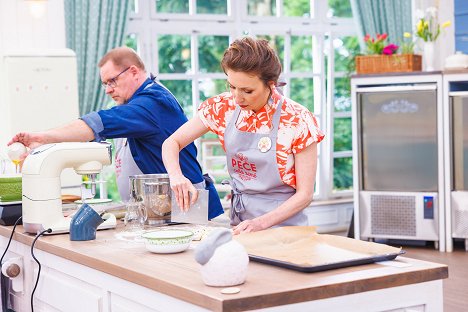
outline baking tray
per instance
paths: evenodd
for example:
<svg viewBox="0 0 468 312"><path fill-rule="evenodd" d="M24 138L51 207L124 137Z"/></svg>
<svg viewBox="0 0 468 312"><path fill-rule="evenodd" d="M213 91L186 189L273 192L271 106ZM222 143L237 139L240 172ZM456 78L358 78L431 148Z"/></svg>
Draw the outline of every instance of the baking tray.
<svg viewBox="0 0 468 312"><path fill-rule="evenodd" d="M253 255L249 254L249 258L253 261L272 265L289 269L307 273L311 273L347 267L368 264L383 261L393 260L400 255L405 254L405 250L401 250L397 253L386 254L367 257L345 261L324 264L320 265L310 266L304 266L284 261Z"/></svg>

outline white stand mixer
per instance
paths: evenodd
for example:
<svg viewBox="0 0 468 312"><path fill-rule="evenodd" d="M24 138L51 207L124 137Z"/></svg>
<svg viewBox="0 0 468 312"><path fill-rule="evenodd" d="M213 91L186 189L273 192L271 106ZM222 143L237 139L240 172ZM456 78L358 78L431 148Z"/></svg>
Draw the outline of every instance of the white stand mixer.
<svg viewBox="0 0 468 312"><path fill-rule="evenodd" d="M73 168L77 174L88 175L92 178L102 170L103 165L111 165L111 145L107 143L87 142L71 142L69 143L59 143L43 145L33 150L25 160L22 169L22 218L23 226L26 232L35 234L48 228L52 228L52 234L69 232L71 218L63 216L62 209L60 174L64 168ZM97 229L115 228L117 219L111 214L107 214L102 217L106 220Z"/></svg>

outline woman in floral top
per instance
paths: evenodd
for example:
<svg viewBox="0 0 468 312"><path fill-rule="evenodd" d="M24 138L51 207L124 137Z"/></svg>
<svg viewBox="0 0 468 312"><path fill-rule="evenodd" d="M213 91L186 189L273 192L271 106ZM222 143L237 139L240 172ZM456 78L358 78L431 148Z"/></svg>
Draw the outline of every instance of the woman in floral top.
<svg viewBox="0 0 468 312"><path fill-rule="evenodd" d="M209 131L216 133L226 152L228 170L231 178L230 182L233 194L230 215L235 234L266 229L273 226L296 225L308 225L308 220L302 210L309 205L313 198L317 160L317 143L323 139L324 135L318 127L315 117L303 106L281 95L276 88L281 70L281 64L278 57L267 41L246 37L234 41L225 52L221 65L226 75L230 91L208 99L200 105L197 116L186 123L163 143L163 160L170 177L171 187L181 208L188 210L190 203L190 192L192 203L196 200L197 192L189 180L184 177L180 169L178 153L181 149Z"/></svg>

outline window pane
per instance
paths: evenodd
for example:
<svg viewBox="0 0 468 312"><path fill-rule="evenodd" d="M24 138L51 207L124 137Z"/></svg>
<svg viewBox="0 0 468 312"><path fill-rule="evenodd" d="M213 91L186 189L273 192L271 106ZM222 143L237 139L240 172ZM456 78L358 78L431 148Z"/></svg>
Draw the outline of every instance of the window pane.
<svg viewBox="0 0 468 312"><path fill-rule="evenodd" d="M157 12L162 13L189 13L189 0L155 0L156 2L156 8Z"/></svg>
<svg viewBox="0 0 468 312"><path fill-rule="evenodd" d="M159 73L185 73L191 69L191 61L190 40L190 36L178 35L162 35L158 37L159 52L158 50L159 60Z"/></svg>
<svg viewBox="0 0 468 312"><path fill-rule="evenodd" d="M333 40L333 44L335 52L335 72L347 72L349 73L354 71L354 56L358 54L360 51L359 43L357 37L347 36L349 37L336 38Z"/></svg>
<svg viewBox="0 0 468 312"><path fill-rule="evenodd" d="M336 78L334 88L334 108L335 112L347 112L351 111L351 107L350 86L350 78L346 77L342 78Z"/></svg>
<svg viewBox="0 0 468 312"><path fill-rule="evenodd" d="M214 96L224 92L228 91L226 85L226 80L224 79L212 79L209 78L205 79L199 79L200 101L202 102L207 99Z"/></svg>
<svg viewBox="0 0 468 312"><path fill-rule="evenodd" d="M197 11L195 12L202 14L227 14L227 0L197 0Z"/></svg>
<svg viewBox="0 0 468 312"><path fill-rule="evenodd" d="M345 151L351 151L352 147L351 118L347 117L348 118L334 118L334 152Z"/></svg>
<svg viewBox="0 0 468 312"><path fill-rule="evenodd" d="M131 1L130 5L130 9L132 13L137 13L139 12L138 7L138 0L134 0L132 1Z"/></svg>
<svg viewBox="0 0 468 312"><path fill-rule="evenodd" d="M283 5L284 5L283 9L285 17L286 16L293 16L306 17L310 17L310 0L286 0L288 1L283 1Z"/></svg>
<svg viewBox="0 0 468 312"><path fill-rule="evenodd" d="M351 190L353 185L352 166L352 157L347 157L345 158L335 158L334 161L333 184L333 191L346 190Z"/></svg>
<svg viewBox="0 0 468 312"><path fill-rule="evenodd" d="M272 48L276 51L280 59L280 61L284 69L284 37L280 36L270 35L258 35L257 38L260 39L266 39L269 43Z"/></svg>
<svg viewBox="0 0 468 312"><path fill-rule="evenodd" d="M161 80L160 82L165 86L166 86L179 102L188 118L190 119L192 117L193 113L192 86L192 80Z"/></svg>
<svg viewBox="0 0 468 312"><path fill-rule="evenodd" d="M276 1L274 0L248 0L248 15L259 16L275 16L276 14ZM235 0L238 1L240 0Z"/></svg>
<svg viewBox="0 0 468 312"><path fill-rule="evenodd" d="M133 49L137 52L139 52L138 49L138 39L137 34L133 33L132 34L128 34L125 38L124 45Z"/></svg>
<svg viewBox="0 0 468 312"><path fill-rule="evenodd" d="M198 51L199 63L199 71L205 73L211 73L222 72L220 64L222 58L225 50L229 45L229 36L199 36L199 47Z"/></svg>
<svg viewBox="0 0 468 312"><path fill-rule="evenodd" d="M328 16L329 17L343 17L341 18L348 17L352 17L352 11L351 7L350 0L328 0L329 9Z"/></svg>
<svg viewBox="0 0 468 312"><path fill-rule="evenodd" d="M314 105L313 82L313 78L292 78L290 81L290 98L300 104L306 107L309 111L314 112Z"/></svg>
<svg viewBox="0 0 468 312"><path fill-rule="evenodd" d="M297 72L312 72L313 68L312 63L312 36L291 36L291 70Z"/></svg>

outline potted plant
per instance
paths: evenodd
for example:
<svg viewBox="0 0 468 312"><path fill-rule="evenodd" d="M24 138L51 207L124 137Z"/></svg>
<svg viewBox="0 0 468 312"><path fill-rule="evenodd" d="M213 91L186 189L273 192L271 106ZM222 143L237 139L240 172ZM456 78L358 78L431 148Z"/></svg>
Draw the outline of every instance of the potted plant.
<svg viewBox="0 0 468 312"><path fill-rule="evenodd" d="M423 47L424 62L424 66L426 71L434 71L435 51L435 42L441 33L441 29L445 29L451 25L451 21L445 21L441 26L438 22L438 16L436 7L428 7L425 13L419 10L416 13L418 20L416 27L415 35L419 38L424 42Z"/></svg>
<svg viewBox="0 0 468 312"><path fill-rule="evenodd" d="M366 55L356 56L356 73L361 74L399 72L404 72L421 71L421 56L413 54L414 43L410 39L412 34L405 33L404 38L400 47L395 44L387 42L388 38L387 34L379 34L374 38L367 34L364 39L366 46ZM400 50L402 54L396 54Z"/></svg>

